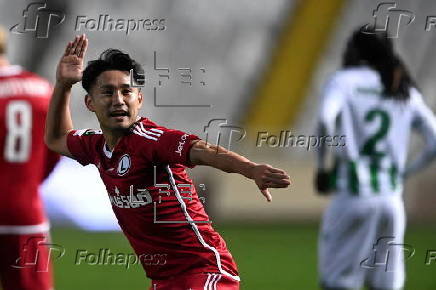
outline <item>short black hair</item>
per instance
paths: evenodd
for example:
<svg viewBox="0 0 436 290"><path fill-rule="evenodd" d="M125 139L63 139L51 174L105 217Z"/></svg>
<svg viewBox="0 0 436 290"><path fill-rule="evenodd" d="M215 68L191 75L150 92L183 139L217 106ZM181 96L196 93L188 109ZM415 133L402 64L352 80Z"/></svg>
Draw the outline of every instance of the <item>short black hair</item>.
<svg viewBox="0 0 436 290"><path fill-rule="evenodd" d="M83 72L82 83L83 88L89 93L92 86L100 74L106 71L111 70L128 71L133 70L133 78L137 85L144 85L144 78L139 76L139 74L143 74L143 70L142 66L133 59L127 54L118 49L110 48L101 53L99 59L90 61L88 62L87 66Z"/></svg>

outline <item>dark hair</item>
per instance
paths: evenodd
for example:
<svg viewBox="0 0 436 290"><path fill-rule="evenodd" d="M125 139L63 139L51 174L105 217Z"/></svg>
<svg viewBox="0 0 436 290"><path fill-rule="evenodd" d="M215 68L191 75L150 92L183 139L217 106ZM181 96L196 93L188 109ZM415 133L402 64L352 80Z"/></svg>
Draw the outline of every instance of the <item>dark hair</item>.
<svg viewBox="0 0 436 290"><path fill-rule="evenodd" d="M368 65L377 70L380 76L384 88L383 95L388 98L393 98L406 101L409 97L409 90L411 86L416 86L406 67L398 55L395 54L392 42L387 32L378 30L374 28L363 27L354 31L348 41L346 49L343 55L343 66L346 67L364 65Z"/></svg>
<svg viewBox="0 0 436 290"><path fill-rule="evenodd" d="M92 86L99 75L104 72L110 70L128 71L133 70L133 78L137 85L144 85L144 79L140 78L139 74L143 74L143 69L141 65L131 58L128 54L124 53L120 50L110 48L101 53L99 59L90 61L89 62L83 73L82 82L83 87L89 94L91 86Z"/></svg>

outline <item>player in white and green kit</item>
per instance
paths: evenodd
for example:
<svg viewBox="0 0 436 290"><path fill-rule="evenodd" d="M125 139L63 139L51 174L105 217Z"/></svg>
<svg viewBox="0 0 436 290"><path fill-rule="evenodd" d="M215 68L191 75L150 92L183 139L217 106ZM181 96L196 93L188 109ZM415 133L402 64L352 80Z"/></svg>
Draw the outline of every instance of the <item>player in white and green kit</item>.
<svg viewBox="0 0 436 290"><path fill-rule="evenodd" d="M384 32L358 30L351 36L344 54L344 67L333 75L323 90L320 114L320 129L322 135L346 135L346 144L342 147L336 147L334 153L334 166L326 167L326 146L320 147L316 185L319 192L326 193L331 191L335 193L332 201L324 215L319 242L319 260L320 282L323 289L358 289L365 285L371 289L402 289L404 282L404 265L403 258L408 249L402 246L405 227L405 216L402 196L404 176L409 174L427 165L436 155L436 119L433 113L425 104L421 95L398 56L394 52L391 41ZM409 139L412 128L424 135L427 146L413 162L406 167Z"/></svg>

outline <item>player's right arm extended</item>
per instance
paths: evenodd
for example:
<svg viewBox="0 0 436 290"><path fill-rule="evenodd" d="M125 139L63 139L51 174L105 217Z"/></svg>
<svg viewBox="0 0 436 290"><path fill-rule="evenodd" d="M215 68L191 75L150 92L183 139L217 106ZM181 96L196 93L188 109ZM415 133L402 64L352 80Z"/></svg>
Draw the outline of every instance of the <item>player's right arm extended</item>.
<svg viewBox="0 0 436 290"><path fill-rule="evenodd" d="M333 136L336 131L336 120L342 109L344 101L344 90L343 85L334 78L328 82L324 90L319 112L318 133L319 137L324 136ZM331 170L327 165L328 155L332 153L323 141L321 143L317 151L317 170L315 178L315 186L319 193L327 194L330 190L330 174Z"/></svg>
<svg viewBox="0 0 436 290"><path fill-rule="evenodd" d="M83 60L87 47L88 41L85 35L77 36L72 42L69 42L62 57L58 65L56 75L56 82L50 103L46 121L45 136L45 142L50 149L64 156L72 157L67 145L67 135L73 128L73 124L69 107L71 95L71 90L73 85L82 79L83 64Z"/></svg>
<svg viewBox="0 0 436 290"><path fill-rule="evenodd" d="M286 188L291 184L289 175L284 171L266 164L257 164L236 153L217 145L209 144L202 140L193 140L189 156L191 165L204 165L213 167L221 170L227 173L237 173L255 181L255 182L262 194L266 197L267 201L271 201L272 197L268 189L269 188Z"/></svg>

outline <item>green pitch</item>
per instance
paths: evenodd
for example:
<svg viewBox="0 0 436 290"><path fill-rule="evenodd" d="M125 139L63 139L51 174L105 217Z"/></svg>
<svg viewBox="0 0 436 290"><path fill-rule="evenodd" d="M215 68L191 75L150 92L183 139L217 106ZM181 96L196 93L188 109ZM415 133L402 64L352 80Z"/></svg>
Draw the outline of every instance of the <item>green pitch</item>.
<svg viewBox="0 0 436 290"><path fill-rule="evenodd" d="M297 225L293 224L259 225L215 225L216 229L223 235L238 264L242 281L241 288L250 290L263 289L296 289L300 290L317 289L316 247L317 243L317 225ZM90 265L97 262L89 257L87 261L83 260L87 252L98 254L100 249L109 249L111 253L133 253L122 233L92 233L70 229L56 228L52 231L53 243L65 247L65 256L54 261L56 289L66 290L71 289L127 289L131 290L140 289L148 289L150 283L146 278L141 265L130 265L127 270L125 264L111 265ZM407 280L406 289L421 290L436 289L436 228L410 225L408 229L405 242L415 248L415 255L406 262L407 272ZM427 250L435 250L435 260L429 265L425 265Z"/></svg>

